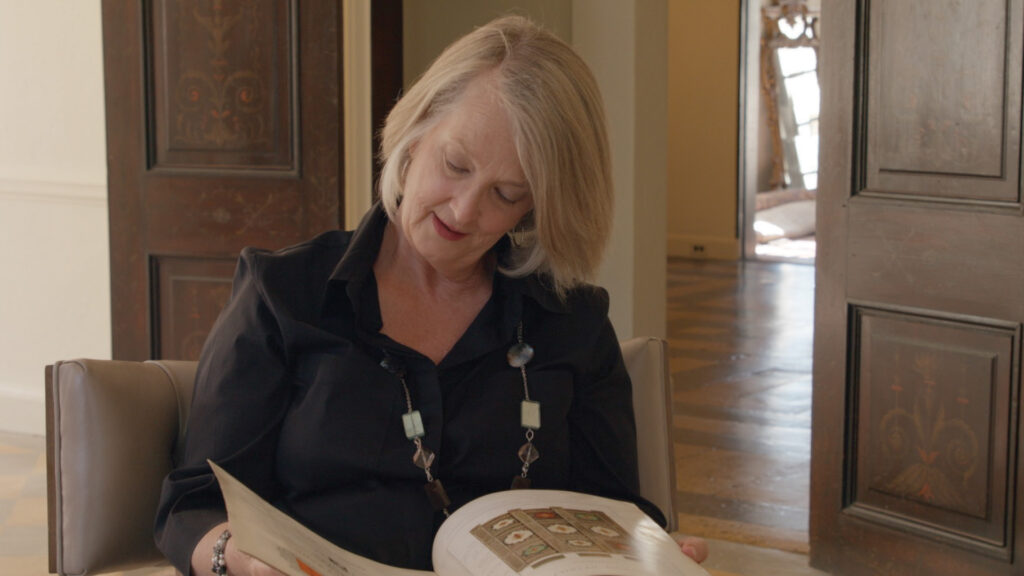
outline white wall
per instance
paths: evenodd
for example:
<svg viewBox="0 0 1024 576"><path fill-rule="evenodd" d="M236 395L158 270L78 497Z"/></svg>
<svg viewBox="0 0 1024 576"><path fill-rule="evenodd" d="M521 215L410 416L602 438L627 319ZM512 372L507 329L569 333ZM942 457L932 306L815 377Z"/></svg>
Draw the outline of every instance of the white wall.
<svg viewBox="0 0 1024 576"><path fill-rule="evenodd" d="M111 353L109 276L101 15L99 0L3 0L0 7L0 141L0 271L0 430L42 434L44 429L43 382L44 366L56 360L77 357L109 358Z"/></svg>

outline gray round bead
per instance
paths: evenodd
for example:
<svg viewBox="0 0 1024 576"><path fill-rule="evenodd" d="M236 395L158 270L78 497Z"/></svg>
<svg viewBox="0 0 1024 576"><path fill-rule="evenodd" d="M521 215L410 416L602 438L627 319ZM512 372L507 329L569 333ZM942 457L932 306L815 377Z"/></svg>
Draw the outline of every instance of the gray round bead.
<svg viewBox="0 0 1024 576"><path fill-rule="evenodd" d="M508 350L507 357L509 365L515 368L519 368L524 366L534 357L534 350L529 344L523 343L517 343Z"/></svg>

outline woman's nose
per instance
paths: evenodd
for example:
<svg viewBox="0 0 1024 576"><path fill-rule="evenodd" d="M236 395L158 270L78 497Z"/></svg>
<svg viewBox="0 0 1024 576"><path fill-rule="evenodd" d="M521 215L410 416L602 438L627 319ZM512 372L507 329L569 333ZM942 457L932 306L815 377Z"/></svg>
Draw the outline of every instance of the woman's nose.
<svg viewBox="0 0 1024 576"><path fill-rule="evenodd" d="M461 225L476 220L479 215L481 200L483 196L483 190L481 186L468 183L464 186L460 186L453 192L450 204L456 223Z"/></svg>

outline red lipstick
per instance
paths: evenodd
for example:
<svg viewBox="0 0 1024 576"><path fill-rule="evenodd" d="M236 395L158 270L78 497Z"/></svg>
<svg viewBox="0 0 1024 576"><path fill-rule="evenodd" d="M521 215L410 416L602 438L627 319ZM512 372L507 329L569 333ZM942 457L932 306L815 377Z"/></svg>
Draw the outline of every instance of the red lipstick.
<svg viewBox="0 0 1024 576"><path fill-rule="evenodd" d="M457 241L467 236L467 234L465 233L458 232L448 227L436 214L432 214L432 221L435 229L439 236L450 241Z"/></svg>

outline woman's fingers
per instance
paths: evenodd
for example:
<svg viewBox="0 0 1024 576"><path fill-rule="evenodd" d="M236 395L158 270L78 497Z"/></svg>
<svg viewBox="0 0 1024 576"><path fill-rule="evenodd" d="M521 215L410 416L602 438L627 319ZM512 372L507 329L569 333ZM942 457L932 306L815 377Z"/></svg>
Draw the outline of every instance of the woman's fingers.
<svg viewBox="0 0 1024 576"><path fill-rule="evenodd" d="M707 543L703 538L678 534L673 534L682 552L700 564L707 558L709 553Z"/></svg>
<svg viewBox="0 0 1024 576"><path fill-rule="evenodd" d="M225 558L229 576L285 576L283 573L273 568L261 561L237 549L230 539L225 549Z"/></svg>
<svg viewBox="0 0 1024 576"><path fill-rule="evenodd" d="M259 560L252 557L252 567L251 576L285 576L284 574Z"/></svg>

